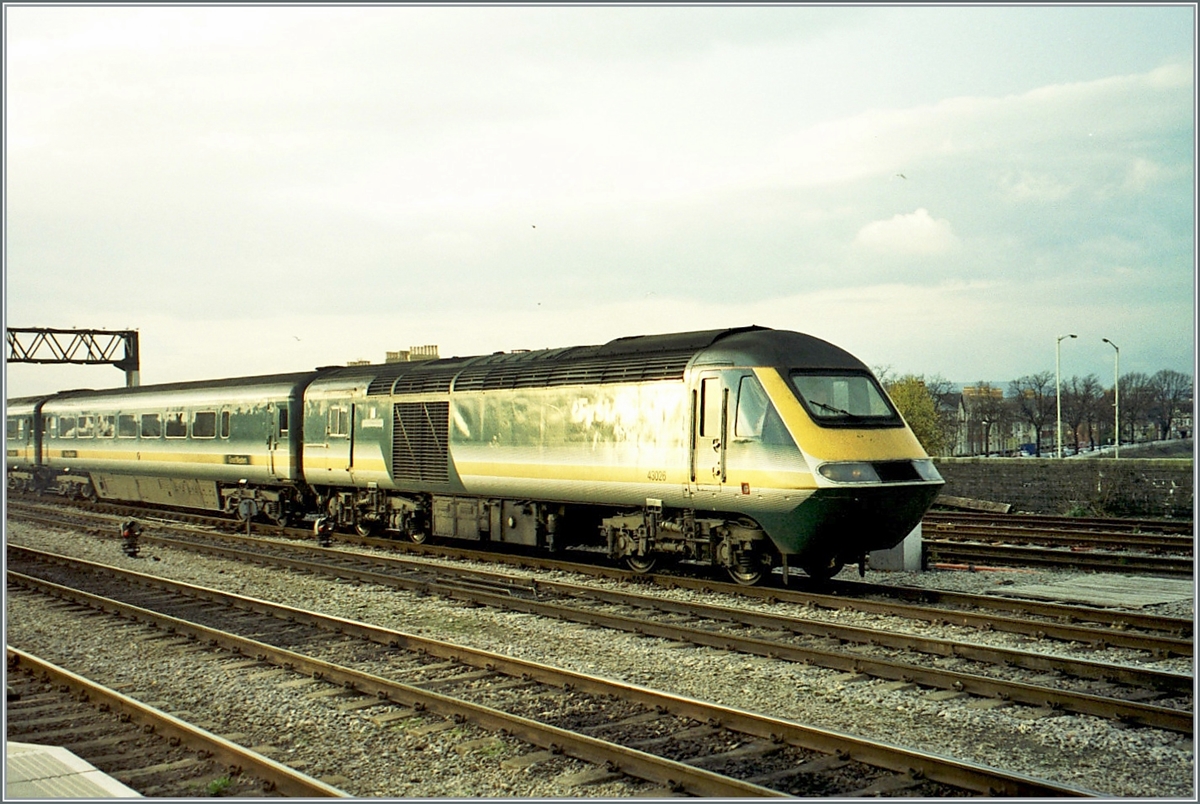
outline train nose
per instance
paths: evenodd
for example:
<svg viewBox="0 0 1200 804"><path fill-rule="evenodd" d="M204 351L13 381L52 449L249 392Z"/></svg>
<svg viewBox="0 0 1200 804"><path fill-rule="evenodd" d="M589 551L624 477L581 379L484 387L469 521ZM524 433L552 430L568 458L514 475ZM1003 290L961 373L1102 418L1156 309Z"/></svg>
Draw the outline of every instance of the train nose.
<svg viewBox="0 0 1200 804"><path fill-rule="evenodd" d="M781 552L794 556L796 565L804 566L814 561L839 559L846 564L871 551L890 549L900 543L919 523L943 485L939 478L939 482L867 483L823 486L788 514L777 532L782 535L775 541Z"/></svg>

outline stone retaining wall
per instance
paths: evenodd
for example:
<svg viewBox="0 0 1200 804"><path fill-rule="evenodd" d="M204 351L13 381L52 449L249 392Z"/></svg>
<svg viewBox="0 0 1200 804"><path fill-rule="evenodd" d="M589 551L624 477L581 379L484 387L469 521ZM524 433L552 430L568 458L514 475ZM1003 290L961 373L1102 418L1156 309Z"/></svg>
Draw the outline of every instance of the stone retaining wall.
<svg viewBox="0 0 1200 804"><path fill-rule="evenodd" d="M943 494L1012 504L1012 512L1101 516L1158 517L1189 519L1193 518L1193 461L1188 459L1088 459L939 458L934 460L946 483Z"/></svg>

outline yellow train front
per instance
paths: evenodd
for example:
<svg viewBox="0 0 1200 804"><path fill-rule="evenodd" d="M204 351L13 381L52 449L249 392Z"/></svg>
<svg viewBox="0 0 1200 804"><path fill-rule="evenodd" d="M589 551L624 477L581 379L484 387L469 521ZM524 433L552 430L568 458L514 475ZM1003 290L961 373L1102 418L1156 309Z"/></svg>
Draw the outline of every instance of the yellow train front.
<svg viewBox="0 0 1200 804"><path fill-rule="evenodd" d="M865 364L834 345L800 333L752 327L617 339L609 344L325 371L304 391L304 477L329 519L368 531L385 527L419 541L428 536L527 545L555 550L574 545L598 547L640 571L666 559L699 562L727 570L740 583L755 583L783 562L824 578L871 551L894 547L916 526L944 482Z"/></svg>

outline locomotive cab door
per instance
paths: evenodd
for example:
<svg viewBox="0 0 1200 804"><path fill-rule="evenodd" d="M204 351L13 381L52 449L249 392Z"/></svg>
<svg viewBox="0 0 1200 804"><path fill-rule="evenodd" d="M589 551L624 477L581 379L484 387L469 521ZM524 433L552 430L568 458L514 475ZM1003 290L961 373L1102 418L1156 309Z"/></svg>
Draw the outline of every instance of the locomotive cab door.
<svg viewBox="0 0 1200 804"><path fill-rule="evenodd" d="M727 448L725 435L728 429L729 389L720 372L703 372L692 394L692 442L690 476L690 486L693 493L720 493L726 480L726 462Z"/></svg>

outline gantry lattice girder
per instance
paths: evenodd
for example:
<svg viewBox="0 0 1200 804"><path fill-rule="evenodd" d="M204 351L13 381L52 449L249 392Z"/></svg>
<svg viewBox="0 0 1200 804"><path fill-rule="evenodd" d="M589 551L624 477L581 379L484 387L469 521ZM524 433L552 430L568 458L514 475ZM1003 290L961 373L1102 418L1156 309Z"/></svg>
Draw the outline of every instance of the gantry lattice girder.
<svg viewBox="0 0 1200 804"><path fill-rule="evenodd" d="M8 328L6 332L8 348L7 362L11 363L113 365L126 373L126 383L130 388L139 384L140 363L137 331L110 331L90 329ZM121 346L124 350L118 355Z"/></svg>

